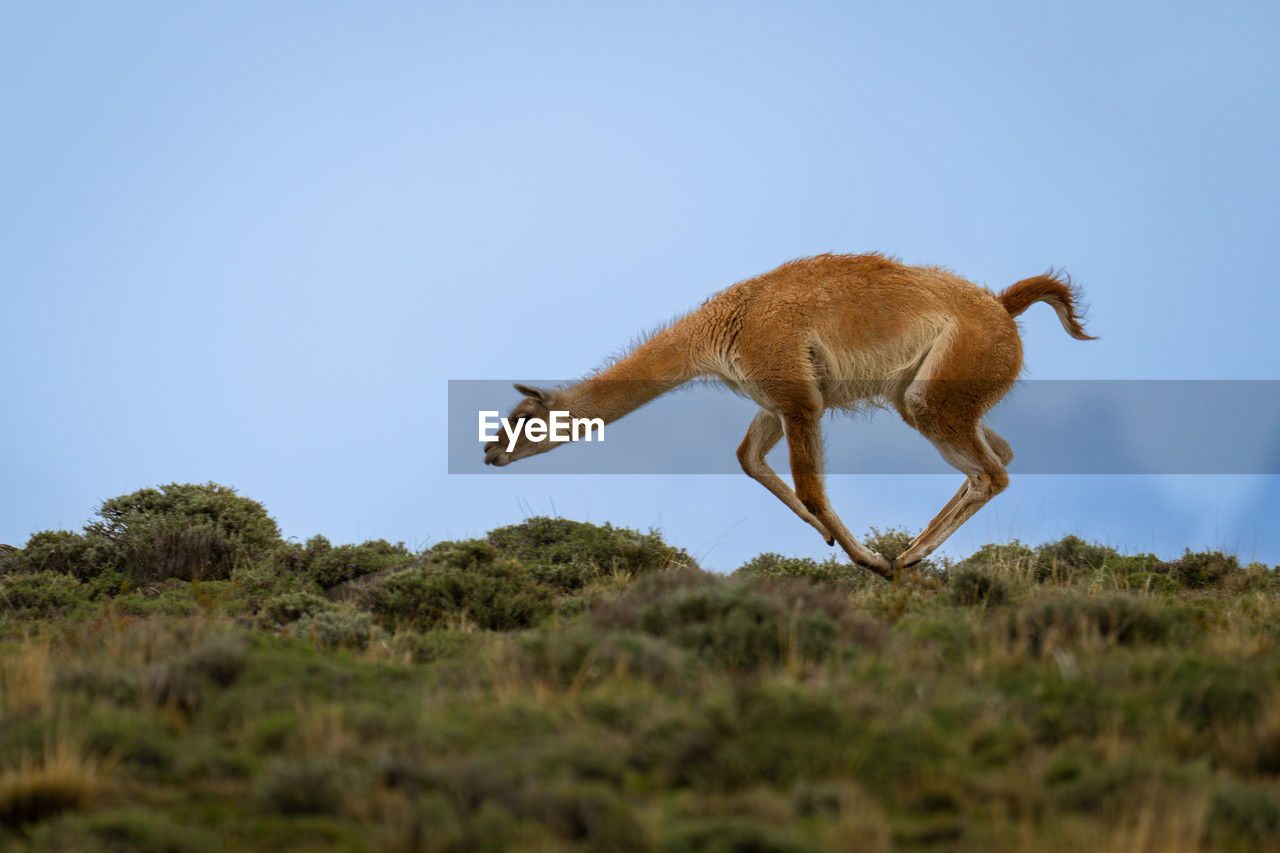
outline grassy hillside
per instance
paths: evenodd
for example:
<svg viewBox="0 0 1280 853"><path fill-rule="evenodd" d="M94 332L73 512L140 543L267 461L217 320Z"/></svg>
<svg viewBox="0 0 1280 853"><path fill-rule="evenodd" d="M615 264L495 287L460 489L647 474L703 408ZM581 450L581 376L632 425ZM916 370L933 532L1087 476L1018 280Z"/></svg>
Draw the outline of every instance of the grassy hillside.
<svg viewBox="0 0 1280 853"><path fill-rule="evenodd" d="M924 565L891 584L845 565L762 555L728 577L709 574L656 535L544 517L416 554L387 541L335 547L322 538L287 544L261 506L222 487L173 485L108 500L85 530L37 533L25 547L0 553L0 848L42 850L889 850L1166 850L1280 848L1280 587L1275 571L1218 554L1189 554L1171 563L1069 539L1038 547L990 546L957 565ZM888 554L904 547L904 534L872 532L873 544Z"/></svg>

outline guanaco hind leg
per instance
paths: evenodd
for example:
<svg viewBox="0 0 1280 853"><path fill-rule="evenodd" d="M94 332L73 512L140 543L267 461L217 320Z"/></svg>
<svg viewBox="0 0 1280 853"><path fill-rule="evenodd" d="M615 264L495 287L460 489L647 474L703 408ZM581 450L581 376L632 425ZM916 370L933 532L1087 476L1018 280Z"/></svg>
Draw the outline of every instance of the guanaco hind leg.
<svg viewBox="0 0 1280 853"><path fill-rule="evenodd" d="M912 565L928 556L993 497L1007 487L1009 478L1004 466L1006 459L1012 459L1012 452L1007 443L987 427L979 423L964 432L949 432L944 435L926 435L948 462L967 475L966 481L937 515L894 562L895 569Z"/></svg>
<svg viewBox="0 0 1280 853"><path fill-rule="evenodd" d="M829 531L800 501L793 490L769 465L766 460L767 454L784 435L782 418L776 413L762 408L754 418L744 439L738 449L737 456L745 473L760 483L803 520L817 529L828 545L835 545L835 539Z"/></svg>
<svg viewBox="0 0 1280 853"><path fill-rule="evenodd" d="M1004 439L983 423L982 427L983 436L988 445L1000 460L1002 465L1006 466L1011 462L1014 455L1010 446ZM939 513L938 517L947 516L964 497L971 486L967 478L965 482ZM928 554L924 554L919 557L923 559Z"/></svg>

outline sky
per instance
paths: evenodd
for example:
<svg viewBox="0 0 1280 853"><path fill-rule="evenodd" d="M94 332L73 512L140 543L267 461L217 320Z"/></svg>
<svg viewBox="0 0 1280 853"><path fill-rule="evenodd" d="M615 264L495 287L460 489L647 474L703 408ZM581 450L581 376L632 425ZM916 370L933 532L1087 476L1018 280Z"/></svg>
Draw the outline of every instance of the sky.
<svg viewBox="0 0 1280 853"><path fill-rule="evenodd" d="M994 289L1057 265L1085 290L1094 342L1070 340L1044 305L1021 317L1029 379L1277 379L1279 298L1272 247L1280 220L1280 6L1264 3L322 3L8 3L0 28L0 317L0 541L20 546L39 529L79 529L104 499L161 483L218 481L264 503L287 537L403 541L415 549L543 514L660 531L711 569L730 570L763 550L822 558L831 552L810 529L745 474L588 475L448 474L446 443L448 381L579 377L653 326L698 305L708 294L801 255L882 250L911 263L941 264ZM961 558L989 541L1041 542L1068 534L1166 557L1210 547L1280 564L1280 483L1274 475L1020 475L1015 457L1011 486L950 539L942 552ZM960 474L831 476L830 498L850 529L921 529L959 485ZM828 439L857 442L855 422Z"/></svg>

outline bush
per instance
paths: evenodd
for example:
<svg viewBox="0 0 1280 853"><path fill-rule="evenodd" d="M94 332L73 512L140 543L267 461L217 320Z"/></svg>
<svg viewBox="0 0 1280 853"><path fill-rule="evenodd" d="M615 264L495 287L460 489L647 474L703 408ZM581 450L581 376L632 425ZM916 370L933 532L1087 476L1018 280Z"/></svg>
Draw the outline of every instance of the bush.
<svg viewBox="0 0 1280 853"><path fill-rule="evenodd" d="M1024 566L1034 565L1035 551L1015 539L1007 544L987 543L980 550L956 565L955 569L973 569L979 571L992 572L997 570L1005 572Z"/></svg>
<svg viewBox="0 0 1280 853"><path fill-rule="evenodd" d="M73 576L53 571L38 571L33 573L15 574L0 577L0 609L25 618L65 616L89 602L85 586Z"/></svg>
<svg viewBox="0 0 1280 853"><path fill-rule="evenodd" d="M433 549L426 564L390 574L360 594L361 603L374 613L381 626L392 631L402 628L425 631L463 617L481 628L504 631L529 627L550 615L554 609L553 592L534 577L517 561L498 558L494 547L474 540L442 549Z"/></svg>
<svg viewBox="0 0 1280 853"><path fill-rule="evenodd" d="M1124 557L1114 548L1096 543L1090 543L1075 535L1069 535L1055 542L1043 543L1033 549L1016 540L1002 545L988 544L955 567L999 574L1029 569L1033 579L1039 582L1069 583L1103 571L1109 571L1118 577L1127 579L1130 585L1143 580L1143 573L1158 561L1149 555L1134 557Z"/></svg>
<svg viewBox="0 0 1280 853"><path fill-rule="evenodd" d="M845 563L840 563L833 557L820 563L810 558L788 557L767 551L755 557L733 572L733 577L750 578L762 577L769 578L797 577L819 582L836 582L857 583L865 580L864 570Z"/></svg>
<svg viewBox="0 0 1280 853"><path fill-rule="evenodd" d="M538 629L521 636L518 647L523 655L522 668L563 684L596 682L623 674L648 680L658 685L669 686L686 670L684 653L659 639L644 634L619 631L604 634L580 625L564 629Z"/></svg>
<svg viewBox="0 0 1280 853"><path fill-rule="evenodd" d="M496 529L488 533L487 542L504 557L517 560L526 566L532 575L560 592L574 592L598 577L616 572L624 572L636 576L671 567L696 565L684 550L666 544L655 531L645 534L607 524L602 526L560 518L535 517L518 524ZM449 549L457 543L442 543L436 548Z"/></svg>
<svg viewBox="0 0 1280 853"><path fill-rule="evenodd" d="M946 575L951 599L956 604L972 606L983 604L997 605L1002 604L1008 599L1009 593L1008 585L1003 579L969 566L964 566L952 570Z"/></svg>
<svg viewBox="0 0 1280 853"><path fill-rule="evenodd" d="M69 743L47 741L43 757L36 760L17 756L7 757L0 769L0 829L25 827L48 819L69 810L79 809L93 799L103 786L105 774L96 760L85 756Z"/></svg>
<svg viewBox="0 0 1280 853"><path fill-rule="evenodd" d="M1265 788L1234 782L1226 784L1214 793L1209 806L1206 833L1213 847L1220 849L1275 849L1280 846L1280 809L1273 794Z"/></svg>
<svg viewBox="0 0 1280 853"><path fill-rule="evenodd" d="M201 485L172 483L156 489L149 488L108 500L97 512L101 519L85 526L86 535L104 543L107 564L123 569L140 584L169 579L226 579L235 567L264 557L279 541L279 529L259 502L237 495L234 489L211 483Z"/></svg>
<svg viewBox="0 0 1280 853"><path fill-rule="evenodd" d="M1189 633L1196 625L1185 609L1171 604L1158 604L1128 594L1115 594L1099 597L1070 594L1046 594L1018 607L1011 617L1012 636L1024 638L1035 652L1055 643L1074 642L1091 636L1121 645L1133 645L1162 642L1178 633Z"/></svg>
<svg viewBox="0 0 1280 853"><path fill-rule="evenodd" d="M11 571L37 572L48 571L69 574L82 581L92 579L104 569L104 541L65 530L37 532L31 536L25 548L15 554L10 566Z"/></svg>
<svg viewBox="0 0 1280 853"><path fill-rule="evenodd" d="M210 687L225 688L232 684L243 670L249 645L242 636L221 635L208 638L198 643L191 649L168 659L154 662L147 673L146 690L149 698L154 704L190 713L199 706Z"/></svg>
<svg viewBox="0 0 1280 853"><path fill-rule="evenodd" d="M309 639L320 647L329 650L341 648L365 650L372 640L384 638L385 634L375 623L370 613L364 611L332 608L301 617L288 626L288 632L296 636Z"/></svg>
<svg viewBox="0 0 1280 853"><path fill-rule="evenodd" d="M565 773L562 762L551 759L558 778L534 784L529 766L514 766L508 761L458 757L410 767L387 767L382 782L402 783L407 775L439 799L432 811L451 825L455 815L461 816L465 841L459 839L458 850L561 849L562 845L520 843L510 837L520 824L533 825L565 841L576 842L572 849L622 851L649 850L644 826L633 816L627 800L619 795L616 784L605 784L598 780L575 778L573 773Z"/></svg>
<svg viewBox="0 0 1280 853"><path fill-rule="evenodd" d="M891 560L898 558L909 546L916 537L907 531L895 528L889 528L883 531L873 527L864 537L864 541L868 548ZM936 571L938 567L932 560L926 558L913 566L911 570L929 572Z"/></svg>
<svg viewBox="0 0 1280 853"><path fill-rule="evenodd" d="M753 582L720 578L696 569L663 573L640 581L616 597L602 600L592 607L592 617L596 624L613 629L630 629L663 638L714 663L734 669L752 669L793 657L812 660L828 656L842 643L880 645L888 632L878 621L849 611L846 597L831 587L817 586L798 579L766 579Z"/></svg>
<svg viewBox="0 0 1280 853"><path fill-rule="evenodd" d="M832 556L820 563L810 558L787 557L773 552L767 552L759 555L740 567L734 574L744 576L787 577L801 577L817 581L827 581L860 586L868 582L871 576L866 570L848 563L842 563ZM892 528L883 531L872 527L863 539L867 547L889 559L895 559L903 553L915 537L906 531ZM939 568L932 560L926 559L912 567L913 571L935 571Z"/></svg>
<svg viewBox="0 0 1280 853"><path fill-rule="evenodd" d="M1153 568L1152 572L1168 576L1181 586L1188 589L1204 589L1221 585L1230 577L1243 573L1236 558L1217 551L1192 553L1188 548L1184 556L1175 561L1160 564Z"/></svg>
<svg viewBox="0 0 1280 853"><path fill-rule="evenodd" d="M277 573L306 574L318 558L333 548L327 537L317 535L307 540L305 544L293 542L281 542L274 547L268 556L268 564Z"/></svg>
<svg viewBox="0 0 1280 853"><path fill-rule="evenodd" d="M409 562L414 555L401 543L392 544L382 539L367 541L363 543L333 547L321 536L308 541L306 551L310 558L306 571L322 589L331 589L343 583Z"/></svg>
<svg viewBox="0 0 1280 853"><path fill-rule="evenodd" d="M1060 807L1073 811L1096 813L1124 798L1129 792L1155 789L1162 775L1162 767L1145 756L1124 756L1107 761L1098 751L1070 746L1058 754L1045 771L1043 782L1047 792Z"/></svg>
<svg viewBox="0 0 1280 853"><path fill-rule="evenodd" d="M176 739L162 726L158 726L153 718L139 712L110 708L97 708L86 722L88 729L84 743L89 752L106 760L117 760L129 769L154 778L161 778L174 766L177 755Z"/></svg>
<svg viewBox="0 0 1280 853"><path fill-rule="evenodd" d="M1119 584L1130 589L1140 589L1155 593L1165 593L1177 591L1182 586L1167 573L1160 570L1162 561L1153 554L1140 554L1138 555L1124 555L1107 561L1105 569Z"/></svg>
<svg viewBox="0 0 1280 853"><path fill-rule="evenodd" d="M90 850L106 853L196 853L223 849L213 833L184 821L179 823L162 812L145 808L130 807L122 810L82 816L66 817L54 823L38 827L31 835L32 849L65 851Z"/></svg>
<svg viewBox="0 0 1280 853"><path fill-rule="evenodd" d="M633 815L625 800L609 786L590 782L556 784L531 790L523 795L519 813L528 819L533 819L562 839L582 844L589 849L625 852L646 850L651 848L646 841L644 828Z"/></svg>
<svg viewBox="0 0 1280 853"><path fill-rule="evenodd" d="M323 758L297 761L277 761L267 768L255 785L255 795L260 807L266 811L287 815L323 815L337 813L348 793L345 783L347 775L345 766L333 759Z"/></svg>
<svg viewBox="0 0 1280 853"><path fill-rule="evenodd" d="M1043 544L1036 548L1034 564L1036 580L1069 580L1098 571L1110 561L1116 560L1121 555L1113 548L1095 543L1089 543L1075 535L1069 535L1056 542Z"/></svg>
<svg viewBox="0 0 1280 853"><path fill-rule="evenodd" d="M802 842L783 829L769 825L753 818L736 816L689 819L676 822L664 830L661 849L670 853L739 853L754 851L761 853L816 853L822 848Z"/></svg>
<svg viewBox="0 0 1280 853"><path fill-rule="evenodd" d="M1242 666L1219 660L1208 660L1192 657L1181 661L1169 677L1166 686L1182 720L1198 731L1223 730L1240 723L1252 722L1261 713L1264 702L1264 692L1259 679Z"/></svg>
<svg viewBox="0 0 1280 853"><path fill-rule="evenodd" d="M335 609L337 605L322 597L310 592L289 592L269 598L263 605L258 616L258 622L264 625L281 627L300 619Z"/></svg>

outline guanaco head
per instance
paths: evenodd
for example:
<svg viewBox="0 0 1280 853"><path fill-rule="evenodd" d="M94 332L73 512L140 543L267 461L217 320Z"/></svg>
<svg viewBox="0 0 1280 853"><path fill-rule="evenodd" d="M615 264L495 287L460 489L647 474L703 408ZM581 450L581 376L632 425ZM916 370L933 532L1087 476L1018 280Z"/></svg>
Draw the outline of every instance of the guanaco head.
<svg viewBox="0 0 1280 853"><path fill-rule="evenodd" d="M484 457L485 464L501 467L519 459L545 452L553 448L555 443L545 439L538 441L530 439L524 428L526 420L536 419L546 423L554 406L557 392L516 383L514 388L525 396L511 411L506 420L510 427L500 426L497 431L497 439L486 446Z"/></svg>

